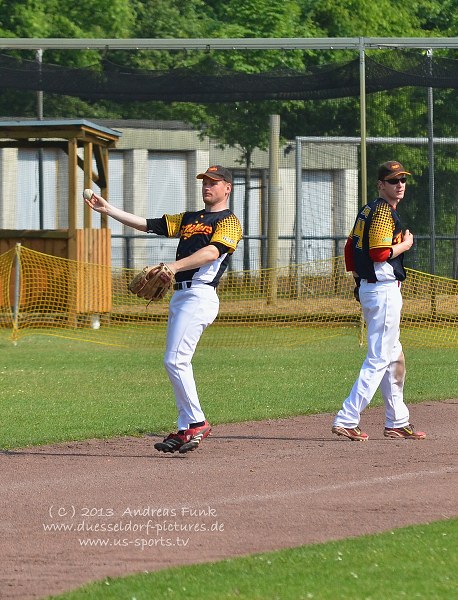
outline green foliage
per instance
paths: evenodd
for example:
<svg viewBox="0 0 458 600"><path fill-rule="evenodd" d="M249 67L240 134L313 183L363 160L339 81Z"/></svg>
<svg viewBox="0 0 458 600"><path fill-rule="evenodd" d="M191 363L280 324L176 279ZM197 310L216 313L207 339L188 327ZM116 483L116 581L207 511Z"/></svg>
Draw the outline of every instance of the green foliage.
<svg viewBox="0 0 458 600"><path fill-rule="evenodd" d="M134 14L128 0L100 0L96 3L86 2L69 3L65 0L48 0L44 2L38 2L34 0L23 0L16 2L6 2L2 10L0 34L5 37L10 36L28 38L93 38L102 37L113 38L131 37L134 20ZM47 51L43 61L73 67L84 67L100 61L100 52L88 50L78 52L60 51ZM25 53L21 56L33 58L32 54Z"/></svg>
<svg viewBox="0 0 458 600"><path fill-rule="evenodd" d="M97 3L89 2L69 3L65 0L49 0L40 3L35 0L22 0L15 2L3 2L0 20L0 34L5 37L142 38L270 37L275 38L377 36L416 36L440 34L445 26L450 33L456 20L456 0L449 0L444 4L431 0L421 0L398 6L394 16L392 4L387 0L364 2L337 0L324 0L318 3L310 0L210 0L158 0L151 2L136 0L101 0ZM45 116L60 117L77 115L112 118L179 119L188 121L225 145L240 148L242 162L255 147L265 148L268 140L268 119L270 114L280 113L283 138L313 134L319 130L320 135L351 135L359 125L354 122L357 112L348 110L347 104L354 110L356 99L345 100L329 117L326 106L307 102L243 102L202 106L148 102L119 106L109 101L92 104L80 100L48 96L45 100ZM102 59L106 58L118 64L140 69L167 69L194 66L203 69L216 65L244 73L254 73L283 69L306 70L314 65L357 58L354 53L323 51L232 51L216 52L206 55L201 52L111 51L106 55L91 50L77 51L46 51L44 61L72 67L101 68ZM11 115L11 105L16 116L34 116L35 108L32 94L26 99L15 93L4 93L0 98L0 114ZM409 106L410 92L402 91L397 97L398 106ZM417 125L405 114L404 127L409 132ZM34 54L22 52L21 56L32 58Z"/></svg>
<svg viewBox="0 0 458 600"><path fill-rule="evenodd" d="M41 3L34 0L21 0L14 2L4 2L1 8L0 21L0 35L4 37L43 38L131 38L135 19L135 14L128 0L99 0L95 3L86 1L69 3L65 0L47 0ZM113 117L119 115L109 102L100 102L95 106L77 98L71 98L46 94L44 98L44 117ZM102 53L94 50L71 51L65 50L48 50L43 53L43 62L66 66L70 68L101 68ZM37 112L35 94L9 90L0 94L0 115L19 117L35 117ZM35 53L31 51L9 53L23 59L35 60Z"/></svg>
<svg viewBox="0 0 458 600"><path fill-rule="evenodd" d="M437 2L433 0L428 2L424 2L425 9L423 15L423 28L432 32L441 32L440 35L447 37L452 37L456 35L458 24L458 4L457 0L445 0L442 2Z"/></svg>
<svg viewBox="0 0 458 600"><path fill-rule="evenodd" d="M256 37L269 37L273 38L286 37L297 37L298 29L302 29L302 38L307 34L312 37L316 32L309 21L301 22L300 15L300 6L296 0L230 0L226 2L213 3L215 20L218 24L213 37L241 38Z"/></svg>
<svg viewBox="0 0 458 600"><path fill-rule="evenodd" d="M70 4L67 0L48 0L41 2L34 0L17 0L13 2L1 2L1 22L0 33L4 38L12 34L16 37L30 38L35 37L43 38L110 37L129 37L134 20L134 15L129 0L100 0L96 3L85 1Z"/></svg>
<svg viewBox="0 0 458 600"><path fill-rule="evenodd" d="M369 2L362 2L358 0L322 0L318 2L311 0L304 0L301 4L305 15L319 25L322 37L357 37L361 36L374 37L405 37L427 35L422 29L429 23L424 15L430 15L432 7L436 5L436 13L440 3L420 0L398 5L393 11L393 4L388 0L381 0Z"/></svg>
<svg viewBox="0 0 458 600"><path fill-rule="evenodd" d="M206 9L205 3L201 0L157 0L150 2L135 0L132 3L135 9L136 18L132 37L147 38L184 38L205 37L211 27L212 22Z"/></svg>

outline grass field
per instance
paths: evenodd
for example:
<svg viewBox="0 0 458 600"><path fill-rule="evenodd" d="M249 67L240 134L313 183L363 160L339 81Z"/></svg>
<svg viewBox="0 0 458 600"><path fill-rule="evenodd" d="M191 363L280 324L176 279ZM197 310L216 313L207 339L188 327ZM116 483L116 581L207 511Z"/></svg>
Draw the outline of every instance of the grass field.
<svg viewBox="0 0 458 600"><path fill-rule="evenodd" d="M1 364L0 408L2 417L2 432L0 446L5 449L61 441L169 431L175 427L175 406L171 387L162 364L163 349L144 346L121 348L39 335L21 338L15 347L4 333L0 338ZM290 339L284 348L262 343L269 331L259 331L253 348L233 348L221 342L221 347L198 347L193 363L196 379L204 408L210 421L214 424L328 412L339 409L358 372L366 350L357 346L355 330L340 331L334 336L321 330L303 329L300 339ZM405 349L407 364L406 398L408 403L457 397L458 354L455 349ZM380 404L381 399L377 395L372 405Z"/></svg>
<svg viewBox="0 0 458 600"><path fill-rule="evenodd" d="M86 586L74 592L53 597L60 600L121 600L151 600L155 599L188 600L395 600L403 598L431 600L456 598L458 582L458 519L390 531L386 533L309 546L207 564L172 569L114 580L109 579Z"/></svg>
<svg viewBox="0 0 458 600"><path fill-rule="evenodd" d="M182 598L263 600L312 598L329 599L453 598L456 592L458 565L458 520L451 520L375 535L204 565L175 569L116 580L104 580L58 598L69 600ZM124 348L86 343L41 335L24 336L14 347L5 332L0 337L1 363L0 411L2 416L1 447L5 449L63 441L168 431L176 426L174 400L162 363L162 349L143 346ZM222 340L220 347L199 348L194 359L194 369L204 408L213 424L337 411L353 383L365 354L355 341L355 331L351 329L333 337L319 330L303 329L300 339L281 347L263 344L264 330L258 333L252 348L233 348ZM410 349L406 346L407 371L406 396L408 403L456 398L458 357L455 349ZM377 395L372 406L379 405L382 399Z"/></svg>

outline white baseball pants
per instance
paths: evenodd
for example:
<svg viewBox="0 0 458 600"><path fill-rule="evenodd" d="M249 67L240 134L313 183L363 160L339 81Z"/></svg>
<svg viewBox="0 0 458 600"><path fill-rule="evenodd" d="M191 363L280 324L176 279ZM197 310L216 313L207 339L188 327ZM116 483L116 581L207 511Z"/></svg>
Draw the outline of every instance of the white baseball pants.
<svg viewBox="0 0 458 600"><path fill-rule="evenodd" d="M164 364L174 390L178 414L178 430L186 430L190 423L205 421L205 416L201 408L193 373L191 361L200 338L206 327L214 321L218 313L219 307L219 299L214 287L203 284L197 284L188 289L176 291L170 300L166 342L166 349L164 357Z"/></svg>
<svg viewBox="0 0 458 600"><path fill-rule="evenodd" d="M385 427L392 428L402 427L409 424L409 411L403 399L403 393L405 377L405 361L399 337L402 302L401 290L398 281L391 281L371 283L361 280L360 297L363 313L367 326L367 337L368 351L358 376L349 395L344 402L334 421L334 425L352 429L359 425L361 413L371 401L379 386L385 406Z"/></svg>

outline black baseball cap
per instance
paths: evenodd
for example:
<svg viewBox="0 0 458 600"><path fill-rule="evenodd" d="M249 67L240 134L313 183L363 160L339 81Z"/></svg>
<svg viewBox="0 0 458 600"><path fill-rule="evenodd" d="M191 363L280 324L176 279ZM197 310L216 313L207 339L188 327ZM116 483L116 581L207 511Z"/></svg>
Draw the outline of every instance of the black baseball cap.
<svg viewBox="0 0 458 600"><path fill-rule="evenodd" d="M233 183L232 173L226 168L220 165L215 165L208 168L205 173L201 173L196 176L197 179L202 179L206 177L216 181L223 180L229 183Z"/></svg>
<svg viewBox="0 0 458 600"><path fill-rule="evenodd" d="M411 175L411 173L405 170L405 169L401 163L397 161L389 161L380 165L378 172L378 180L382 181L391 178L395 178L401 175Z"/></svg>

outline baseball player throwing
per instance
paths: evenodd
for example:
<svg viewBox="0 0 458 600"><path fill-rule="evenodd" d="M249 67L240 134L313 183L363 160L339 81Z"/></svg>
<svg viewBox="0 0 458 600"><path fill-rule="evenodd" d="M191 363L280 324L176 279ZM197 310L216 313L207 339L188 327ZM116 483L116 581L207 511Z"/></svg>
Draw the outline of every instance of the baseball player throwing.
<svg viewBox="0 0 458 600"><path fill-rule="evenodd" d="M171 215L166 214L159 218L141 218L112 206L103 198L94 194L84 201L95 211L106 214L120 222L141 231L172 238L179 238L175 261L167 265L175 276L174 294L170 302L164 364L174 390L178 415L178 431L169 435L161 442L154 444L157 450L166 453L184 453L194 450L211 431L211 427L202 410L195 383L191 361L202 333L216 318L219 308L219 301L216 288L228 264L229 257L235 250L242 237L242 230L239 220L228 208L228 201L232 187L231 171L219 165L208 167L206 172L197 175L197 179L202 179L202 197L205 206L202 210Z"/></svg>
<svg viewBox="0 0 458 600"><path fill-rule="evenodd" d="M367 326L368 351L357 379L334 420L332 433L354 440L364 441L369 438L359 427L361 413L371 401L379 385L385 405L385 423L384 436L390 438L424 439L427 435L423 432L416 431L409 421L409 411L403 399L405 372L405 361L399 337L400 331L400 318L402 305L401 284L407 275L403 266L403 254L410 249L413 243L413 236L408 229L403 234L396 207L403 198L409 173L398 161L388 161L380 166L378 173L378 198L370 202L360 210L345 247L345 261L347 271L352 271L356 280L355 296L359 299Z"/></svg>

